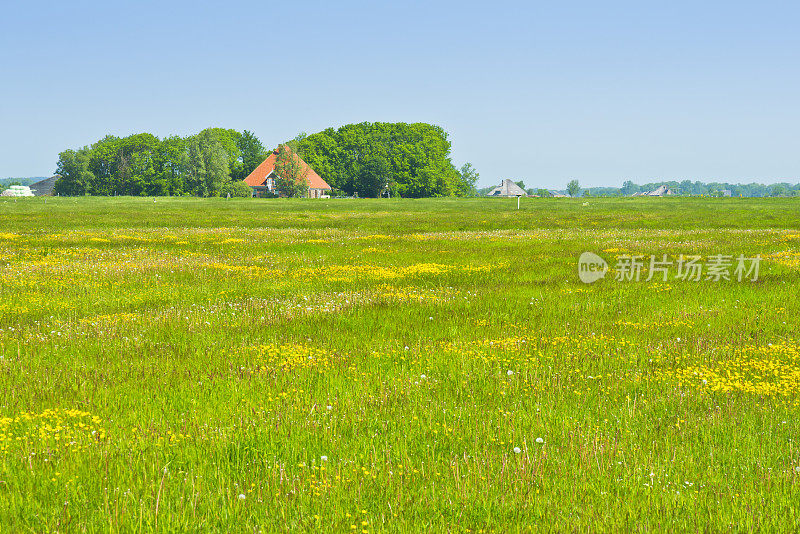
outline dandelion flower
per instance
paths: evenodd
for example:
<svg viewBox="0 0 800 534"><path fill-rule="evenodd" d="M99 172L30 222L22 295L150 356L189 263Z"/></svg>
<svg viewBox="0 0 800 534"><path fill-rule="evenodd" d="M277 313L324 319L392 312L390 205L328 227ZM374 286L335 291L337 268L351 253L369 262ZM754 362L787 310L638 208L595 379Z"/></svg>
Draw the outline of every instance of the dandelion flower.
<svg viewBox="0 0 800 534"><path fill-rule="evenodd" d="M508 376L511 376L515 373L511 370L508 370L507 373Z"/></svg>
<svg viewBox="0 0 800 534"><path fill-rule="evenodd" d="M326 455L322 455L321 457L321 461L323 462L327 462L328 461L328 457Z"/></svg>
<svg viewBox="0 0 800 534"><path fill-rule="evenodd" d="M535 441L539 444L543 444L544 443L544 439L540 437L537 437Z"/></svg>
<svg viewBox="0 0 800 534"><path fill-rule="evenodd" d="M239 500L245 500L246 498L247 497L243 494L239 494L238 497Z"/></svg>
<svg viewBox="0 0 800 534"><path fill-rule="evenodd" d="M515 454L517 454L521 453L521 449L518 447L514 447L513 451L514 451Z"/></svg>

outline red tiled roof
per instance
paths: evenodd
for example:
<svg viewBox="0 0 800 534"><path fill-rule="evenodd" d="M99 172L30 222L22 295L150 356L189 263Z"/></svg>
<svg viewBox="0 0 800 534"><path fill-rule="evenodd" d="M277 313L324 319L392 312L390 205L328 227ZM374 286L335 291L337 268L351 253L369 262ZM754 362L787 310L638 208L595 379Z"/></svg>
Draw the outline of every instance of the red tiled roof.
<svg viewBox="0 0 800 534"><path fill-rule="evenodd" d="M277 158L277 151L273 151L254 171L243 180L250 187L266 186L266 178L273 172ZM331 188L309 165L298 156L293 154L300 164L302 171L306 173L310 188L322 189L326 189L330 190Z"/></svg>

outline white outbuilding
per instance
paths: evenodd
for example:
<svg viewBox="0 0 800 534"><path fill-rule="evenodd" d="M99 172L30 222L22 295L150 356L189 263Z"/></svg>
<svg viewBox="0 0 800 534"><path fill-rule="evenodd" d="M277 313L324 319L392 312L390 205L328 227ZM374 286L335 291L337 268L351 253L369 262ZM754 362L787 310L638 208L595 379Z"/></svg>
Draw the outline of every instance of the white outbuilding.
<svg viewBox="0 0 800 534"><path fill-rule="evenodd" d="M34 195L29 186L13 185L7 189L0 194L0 196L11 197L30 197L34 196Z"/></svg>

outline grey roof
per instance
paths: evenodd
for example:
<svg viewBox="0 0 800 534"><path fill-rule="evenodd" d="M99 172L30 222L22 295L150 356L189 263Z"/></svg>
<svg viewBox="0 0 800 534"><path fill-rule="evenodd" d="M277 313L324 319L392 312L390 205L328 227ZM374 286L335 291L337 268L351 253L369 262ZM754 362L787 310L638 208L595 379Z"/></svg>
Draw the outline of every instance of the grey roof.
<svg viewBox="0 0 800 534"><path fill-rule="evenodd" d="M662 185L655 190L648 193L646 194L649 196L660 196L671 195L673 194L671 190L665 185Z"/></svg>
<svg viewBox="0 0 800 534"><path fill-rule="evenodd" d="M487 193L487 196L516 197L517 196L527 196L526 192L510 179L504 179L501 185L496 187Z"/></svg>
<svg viewBox="0 0 800 534"><path fill-rule="evenodd" d="M628 196L634 197L643 196L652 196L659 197L673 195L676 193L666 185L661 185L656 189L652 191L646 192L640 192L634 193Z"/></svg>
<svg viewBox="0 0 800 534"><path fill-rule="evenodd" d="M53 194L55 183L60 176L59 175L55 175L51 177L40 181L30 185L31 190L35 196L52 196Z"/></svg>

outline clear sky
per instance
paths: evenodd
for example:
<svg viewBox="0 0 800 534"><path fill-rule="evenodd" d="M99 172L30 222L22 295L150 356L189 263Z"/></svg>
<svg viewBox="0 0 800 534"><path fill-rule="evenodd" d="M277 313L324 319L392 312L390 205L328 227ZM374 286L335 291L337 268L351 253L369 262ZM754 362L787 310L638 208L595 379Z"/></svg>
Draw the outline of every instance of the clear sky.
<svg viewBox="0 0 800 534"><path fill-rule="evenodd" d="M4 0L0 6L0 177L49 175L54 172L59 151L90 144L107 134L124 135L137 132L188 135L211 125L253 131L270 147L299 133L364 121L431 122L449 131L454 163L472 162L481 175L480 186L511 178L533 186L561 188L574 177L584 186L619 185L627 178L639 183L660 179L800 182L800 1L687 1L415 2L305 2L99 1L74 0L54 2Z"/></svg>

